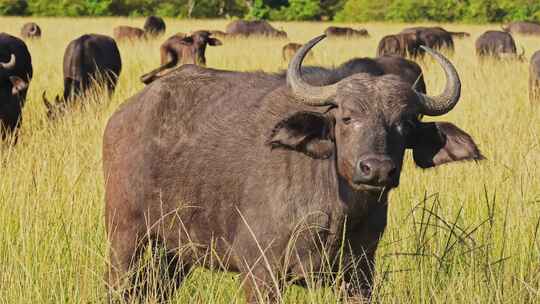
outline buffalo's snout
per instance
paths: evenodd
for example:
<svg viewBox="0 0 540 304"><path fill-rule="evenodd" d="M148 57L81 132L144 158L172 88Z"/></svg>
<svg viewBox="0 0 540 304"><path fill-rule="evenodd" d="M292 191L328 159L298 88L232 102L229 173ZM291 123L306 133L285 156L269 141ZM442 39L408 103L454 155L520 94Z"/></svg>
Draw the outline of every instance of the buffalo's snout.
<svg viewBox="0 0 540 304"><path fill-rule="evenodd" d="M393 187L397 186L398 178L399 176L397 167L394 161L388 157L374 156L368 156L362 158L358 161L355 169L355 173L353 177L353 182L356 184L360 184L379 187Z"/></svg>

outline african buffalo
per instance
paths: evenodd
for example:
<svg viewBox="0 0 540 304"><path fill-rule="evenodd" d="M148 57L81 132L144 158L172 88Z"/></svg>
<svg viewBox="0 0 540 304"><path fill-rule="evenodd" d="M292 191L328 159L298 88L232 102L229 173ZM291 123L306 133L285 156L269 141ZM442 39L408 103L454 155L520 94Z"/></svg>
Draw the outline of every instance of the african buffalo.
<svg viewBox="0 0 540 304"><path fill-rule="evenodd" d="M518 21L516 22L512 22L506 25L502 26L503 31L504 31L515 34L532 35L540 35L540 23L528 21Z"/></svg>
<svg viewBox="0 0 540 304"><path fill-rule="evenodd" d="M33 75L33 70L31 56L25 43L20 39L5 33L0 33L0 137L3 141L12 133L15 137L15 142L17 138L17 131L21 124L22 118L22 109L26 100L27 91Z"/></svg>
<svg viewBox="0 0 540 304"><path fill-rule="evenodd" d="M83 94L94 85L96 81L102 81L109 94L113 94L122 66L121 57L116 43L111 37L97 34L85 34L74 40L69 43L65 51L63 61L64 92L62 99L57 95L55 99L56 102L54 106L47 100L45 92L43 92L43 101L48 111L48 117L53 118L60 112L64 110L67 105Z"/></svg>
<svg viewBox="0 0 540 304"><path fill-rule="evenodd" d="M530 62L529 73L529 98L531 102L540 102L540 51L536 51L533 55Z"/></svg>
<svg viewBox="0 0 540 304"><path fill-rule="evenodd" d="M228 36L268 36L282 38L287 38L286 32L278 30L271 26L267 21L261 20L252 21L242 20L236 20L228 24L226 28L226 32Z"/></svg>
<svg viewBox="0 0 540 304"><path fill-rule="evenodd" d="M424 51L419 47L424 44L418 37L417 33L416 32L412 33L403 33L392 35L388 35L382 38L378 45L377 52L377 56L389 55L414 58L424 56Z"/></svg>
<svg viewBox="0 0 540 304"><path fill-rule="evenodd" d="M42 33L40 28L36 23L32 22L28 23L25 23L21 29L21 37L29 39L38 38L40 38Z"/></svg>
<svg viewBox="0 0 540 304"><path fill-rule="evenodd" d="M430 48L441 50L444 49L451 51L455 50L454 49L454 42L452 36L449 32L444 29L440 27L413 27L404 29L401 33L415 33L422 44Z"/></svg>
<svg viewBox="0 0 540 304"><path fill-rule="evenodd" d="M166 70L168 70L178 65L189 64L196 64L204 66L206 65L205 49L207 45L214 46L218 46L222 44L222 42L215 38L211 37L211 33L207 31L197 31L188 36L181 34L174 35L165 41L160 47L161 59L161 66L158 68L142 76L141 81L146 84L150 83L157 78Z"/></svg>
<svg viewBox="0 0 540 304"><path fill-rule="evenodd" d="M282 47L282 58L284 62L288 62L293 58L295 53L302 47L302 45L297 43L288 43ZM311 60L314 58L313 53L309 53L306 58L307 60Z"/></svg>
<svg viewBox="0 0 540 304"><path fill-rule="evenodd" d="M129 40L133 41L136 40L145 39L146 35L145 31L141 29L136 27L126 26L118 26L113 29L113 36L115 40L120 41L125 40Z"/></svg>
<svg viewBox="0 0 540 304"><path fill-rule="evenodd" d="M110 247L110 261L107 277L112 299L117 295L145 294L145 285L133 285L132 275L143 260L144 246L150 243L162 253L173 287L177 287L194 266L241 272L248 303L277 302L284 281L302 284L302 278L324 278L339 269L343 274L343 287L351 301L370 297L375 251L387 224L388 196L390 190L398 186L405 149L411 149L415 163L423 169L455 161L483 159L471 136L449 122L421 122L422 115L439 116L452 110L460 98L461 85L458 73L450 62L439 53L426 49L443 67L447 79L445 89L440 95L430 96L416 91L397 75L374 76L366 73L354 74L330 85L315 86L305 82L300 72L302 61L311 48L326 36L322 35L308 42L297 53L289 65L287 80L273 74L223 71L192 65L185 65L150 85L131 98L110 118L104 134L103 159L106 193L105 219Z"/></svg>
<svg viewBox="0 0 540 304"><path fill-rule="evenodd" d="M487 31L478 37L475 43L476 52L477 56L482 57L489 56L498 59L515 59L524 60L524 49L521 55L517 55L517 50L515 42L511 34L501 31Z"/></svg>
<svg viewBox="0 0 540 304"><path fill-rule="evenodd" d="M329 26L324 32L326 36L331 37L347 37L351 38L364 37L369 37L368 31L365 29L356 30L348 27L343 27Z"/></svg>
<svg viewBox="0 0 540 304"><path fill-rule="evenodd" d="M144 24L144 30L147 35L155 36L159 36L165 33L166 29L166 26L164 21L161 17L153 16L149 16L146 20Z"/></svg>

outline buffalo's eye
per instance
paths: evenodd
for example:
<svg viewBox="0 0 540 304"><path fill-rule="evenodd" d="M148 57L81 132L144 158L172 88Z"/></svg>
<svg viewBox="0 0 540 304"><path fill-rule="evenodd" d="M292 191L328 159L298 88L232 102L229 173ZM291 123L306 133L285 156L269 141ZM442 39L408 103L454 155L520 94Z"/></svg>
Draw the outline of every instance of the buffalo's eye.
<svg viewBox="0 0 540 304"><path fill-rule="evenodd" d="M342 122L345 124L350 124L352 120L351 117L344 117L343 119L342 117Z"/></svg>
<svg viewBox="0 0 540 304"><path fill-rule="evenodd" d="M401 135L406 135L411 132L411 131L414 127L414 122L411 120L406 120L399 122L395 127L398 133L403 134Z"/></svg>

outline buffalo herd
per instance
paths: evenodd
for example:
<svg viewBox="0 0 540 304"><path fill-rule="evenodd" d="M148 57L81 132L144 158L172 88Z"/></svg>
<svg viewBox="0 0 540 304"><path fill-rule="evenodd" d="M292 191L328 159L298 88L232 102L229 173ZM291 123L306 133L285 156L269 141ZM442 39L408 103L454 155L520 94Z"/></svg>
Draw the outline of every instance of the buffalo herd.
<svg viewBox="0 0 540 304"><path fill-rule="evenodd" d="M218 46L238 37L288 38L286 33L264 21L235 20L222 31L201 30L170 36L160 47L161 62L159 67L140 77L146 87L125 102L108 121L103 139L103 165L105 177L105 218L110 250L110 263L106 278L111 300L145 294L145 288L132 282L147 243L164 252L166 271L176 288L195 266L239 272L243 278L243 286L248 303L278 302L283 280L303 286L310 275L326 281L337 271L342 271L343 289L348 302L362 303L370 298L376 249L387 224L389 191L399 186L405 151L411 151L415 164L422 169L458 161L479 161L484 158L472 137L451 122L436 121L422 122L424 116L436 117L450 112L461 99L461 79L454 66L442 53L454 53L454 39L471 37L469 33L448 31L440 27L413 27L381 38L375 58L353 58L336 67L303 66L315 46L326 37L369 38L368 30L332 26L305 44L288 43L281 49L283 60L290 62L286 71L275 73L223 71L206 67L206 46ZM64 91L51 102L44 91L42 97L50 119L62 114L99 82L112 95L123 66L116 40L151 39L161 36L167 30L163 19L151 15L142 28L123 26L114 27L114 39L105 35L85 34L70 42L65 50L63 64ZM24 41L8 34L0 33L0 135L16 143L27 93L33 74L31 56ZM476 54L482 59L489 57L499 60L523 60L512 34L540 34L540 24L516 22L503 26L503 31L487 31L476 39ZM444 72L447 81L439 94L428 94L421 67L413 61L428 56L435 60ZM540 54L539 50L532 57L530 67L530 100L540 100ZM23 25L20 37L39 40L42 31L36 23ZM219 263L203 258L209 252Z"/></svg>

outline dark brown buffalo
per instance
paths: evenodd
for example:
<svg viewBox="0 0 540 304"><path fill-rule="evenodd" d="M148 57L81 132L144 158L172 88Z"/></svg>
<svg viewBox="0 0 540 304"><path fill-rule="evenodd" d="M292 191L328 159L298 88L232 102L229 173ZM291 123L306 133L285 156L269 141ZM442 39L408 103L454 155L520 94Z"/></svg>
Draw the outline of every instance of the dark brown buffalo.
<svg viewBox="0 0 540 304"><path fill-rule="evenodd" d="M40 38L42 33L40 28L36 23L32 22L23 25L21 29L21 37L27 39Z"/></svg>
<svg viewBox="0 0 540 304"><path fill-rule="evenodd" d="M121 57L116 43L112 38L104 35L94 34L85 34L69 43L64 53L63 66L64 88L63 97L55 96L56 104L52 105L47 99L44 91L43 96L43 100L48 110L48 114L49 118L54 118L58 113L63 111L68 103L73 102L78 97L82 95L98 81L102 81L109 94L113 94L122 66Z"/></svg>
<svg viewBox="0 0 540 304"><path fill-rule="evenodd" d="M524 52L520 55L517 54L517 50L515 42L511 34L501 31L487 31L478 37L475 43L476 52L477 56L482 57L489 56L498 59L516 59L523 60L524 56Z"/></svg>
<svg viewBox="0 0 540 304"><path fill-rule="evenodd" d="M156 37L161 35L165 33L166 29L166 25L164 21L161 17L153 16L149 16L146 20L143 27L146 34L152 36Z"/></svg>
<svg viewBox="0 0 540 304"><path fill-rule="evenodd" d="M146 38L146 34L144 30L141 29L136 27L126 26L118 26L113 29L113 36L115 40L119 41L126 40L130 40L132 41L144 39Z"/></svg>
<svg viewBox="0 0 540 304"><path fill-rule="evenodd" d="M166 74L168 70L178 65L191 64L206 65L206 61L205 52L207 45L214 46L222 45L221 41L215 38L211 37L211 33L207 31L197 31L188 36L180 33L169 38L160 46L161 60L161 66L158 68L142 76L141 81L146 84L151 82L160 77L160 75Z"/></svg>
<svg viewBox="0 0 540 304"><path fill-rule="evenodd" d="M28 87L33 75L33 70L31 56L25 43L20 39L5 33L0 33L0 137L3 141L10 135L14 135L15 142L17 138L17 131L21 124L22 118L22 111L26 98Z"/></svg>
<svg viewBox="0 0 540 304"><path fill-rule="evenodd" d="M282 38L287 38L286 32L278 30L271 26L267 21L261 20L253 21L241 20L233 21L227 25L226 30L227 35L232 36L268 36Z"/></svg>
<svg viewBox="0 0 540 304"><path fill-rule="evenodd" d="M370 297L375 251L387 224L388 196L390 190L398 186L405 149L411 149L416 164L423 169L455 161L482 159L473 138L453 124L446 122L421 122L420 115L438 116L449 112L458 102L461 89L459 77L452 64L439 53L429 51L444 69L447 79L444 91L439 96L428 96L412 89L410 83L395 75L372 76L364 73L354 74L329 86L314 86L304 81L300 71L305 54L325 36L320 36L305 44L291 61L286 79L272 74L214 70L194 65L186 65L150 85L127 101L109 120L104 135L103 158L106 193L105 217L110 247L110 263L107 277L111 296L145 292L146 288L132 288L131 275L143 260L144 246L150 242L165 253L162 265L167 265L172 282L171 287L177 287L194 266L241 272L248 303L278 302L283 280L324 277L339 269L343 271L343 285L350 301Z"/></svg>
<svg viewBox="0 0 540 304"><path fill-rule="evenodd" d="M536 102L536 103L540 102L540 51L536 51L533 55L530 62L529 73L529 98L531 102Z"/></svg>
<svg viewBox="0 0 540 304"><path fill-rule="evenodd" d="M352 38L363 37L369 37L369 32L365 29L356 30L348 27L342 27L330 26L323 32L329 37L348 37Z"/></svg>
<svg viewBox="0 0 540 304"><path fill-rule="evenodd" d="M377 56L381 56L388 55L414 58L423 56L425 52L423 50L420 46L424 44L422 42L418 37L417 33L415 32L413 33L403 33L392 35L388 35L382 38L378 45L377 52Z"/></svg>
<svg viewBox="0 0 540 304"><path fill-rule="evenodd" d="M283 61L288 62L293 58L295 54L302 46L301 44L295 43L288 43L282 47L282 57ZM314 58L313 53L309 53L306 58L307 60L311 60Z"/></svg>
<svg viewBox="0 0 540 304"><path fill-rule="evenodd" d="M514 34L533 35L540 35L540 23L528 21L518 21L516 22L512 22L502 27L503 30Z"/></svg>
<svg viewBox="0 0 540 304"><path fill-rule="evenodd" d="M404 29L401 33L415 33L422 44L430 48L441 50L445 49L450 51L454 51L454 42L452 36L449 32L444 29L440 27L413 27Z"/></svg>

